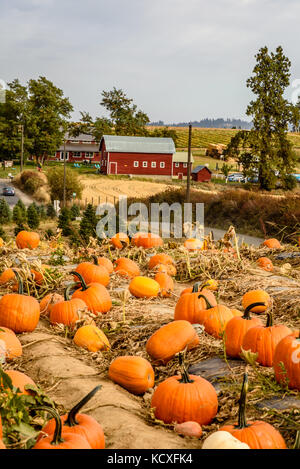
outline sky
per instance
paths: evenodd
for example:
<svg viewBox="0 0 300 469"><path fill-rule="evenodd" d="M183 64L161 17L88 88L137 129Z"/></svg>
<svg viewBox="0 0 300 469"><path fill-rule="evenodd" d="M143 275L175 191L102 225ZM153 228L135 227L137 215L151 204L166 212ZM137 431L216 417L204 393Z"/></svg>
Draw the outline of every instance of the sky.
<svg viewBox="0 0 300 469"><path fill-rule="evenodd" d="M24 84L31 78L45 76L64 91L65 96L69 97L74 108L73 119L79 119L79 111L89 112L93 117L105 115L105 111L100 105L102 91L120 87L152 121L162 120L167 123L200 120L204 118L246 118L246 108L252 96L246 85L247 78L251 75L255 62L255 55L261 47L267 46L274 51L279 44L292 62L291 73L291 85L285 95L289 100L300 86L299 22L300 14L300 0L23 0L0 0L0 79L7 83L17 77Z"/></svg>

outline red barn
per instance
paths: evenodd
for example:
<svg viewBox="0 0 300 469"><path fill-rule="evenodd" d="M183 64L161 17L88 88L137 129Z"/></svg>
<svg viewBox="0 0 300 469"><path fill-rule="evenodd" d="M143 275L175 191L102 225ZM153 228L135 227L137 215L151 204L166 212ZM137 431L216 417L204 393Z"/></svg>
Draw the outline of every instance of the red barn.
<svg viewBox="0 0 300 469"><path fill-rule="evenodd" d="M204 166L197 166L197 167L193 169L191 173L193 181L200 182L207 182L211 180L212 174L212 173L208 167Z"/></svg>
<svg viewBox="0 0 300 469"><path fill-rule="evenodd" d="M175 152L175 146L172 138L139 137L110 135L104 135L101 140L99 150L101 154L100 167L101 174L110 174L144 176L164 178L173 176L173 155Z"/></svg>
<svg viewBox="0 0 300 469"><path fill-rule="evenodd" d="M173 176L174 178L183 179L187 177L188 161L188 153L186 152L176 152L173 156ZM193 156L191 154L191 164L195 163L194 162Z"/></svg>

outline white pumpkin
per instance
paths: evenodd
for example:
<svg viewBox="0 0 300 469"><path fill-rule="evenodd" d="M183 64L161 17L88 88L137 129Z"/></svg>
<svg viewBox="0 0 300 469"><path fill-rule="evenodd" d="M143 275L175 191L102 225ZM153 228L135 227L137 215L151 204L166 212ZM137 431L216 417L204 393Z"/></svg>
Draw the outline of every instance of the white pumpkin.
<svg viewBox="0 0 300 469"><path fill-rule="evenodd" d="M251 449L246 443L243 443L237 439L232 435L228 432L224 431L217 431L206 438L202 446L202 449Z"/></svg>

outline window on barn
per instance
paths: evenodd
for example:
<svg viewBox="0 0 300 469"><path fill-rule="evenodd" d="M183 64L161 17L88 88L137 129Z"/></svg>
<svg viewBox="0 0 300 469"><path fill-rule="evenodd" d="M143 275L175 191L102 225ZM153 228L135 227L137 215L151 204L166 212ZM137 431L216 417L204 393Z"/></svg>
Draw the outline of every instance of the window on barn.
<svg viewBox="0 0 300 469"><path fill-rule="evenodd" d="M165 168L165 162L160 162L160 168Z"/></svg>
<svg viewBox="0 0 300 469"><path fill-rule="evenodd" d="M179 167L179 163L177 161L175 164L176 169L177 168Z"/></svg>
<svg viewBox="0 0 300 469"><path fill-rule="evenodd" d="M187 163L183 163L183 167L186 168L187 167Z"/></svg>
<svg viewBox="0 0 300 469"><path fill-rule="evenodd" d="M81 156L81 152L79 151L77 151L73 153L73 157L78 158L82 157Z"/></svg>
<svg viewBox="0 0 300 469"><path fill-rule="evenodd" d="M85 157L89 158L93 158L93 152L85 152Z"/></svg>
<svg viewBox="0 0 300 469"><path fill-rule="evenodd" d="M138 161L134 161L134 167L139 167L139 162Z"/></svg>
<svg viewBox="0 0 300 469"><path fill-rule="evenodd" d="M143 161L143 167L146 168L148 167L148 162L147 161Z"/></svg>
<svg viewBox="0 0 300 469"><path fill-rule="evenodd" d="M152 168L156 168L156 162L151 162L151 166Z"/></svg>

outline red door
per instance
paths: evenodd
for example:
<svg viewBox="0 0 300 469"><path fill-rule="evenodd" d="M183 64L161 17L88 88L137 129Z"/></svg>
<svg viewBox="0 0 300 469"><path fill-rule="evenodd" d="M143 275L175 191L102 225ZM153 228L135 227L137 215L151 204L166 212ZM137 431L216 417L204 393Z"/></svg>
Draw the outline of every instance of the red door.
<svg viewBox="0 0 300 469"><path fill-rule="evenodd" d="M178 173L178 179L182 180L183 178L183 173Z"/></svg>
<svg viewBox="0 0 300 469"><path fill-rule="evenodd" d="M117 174L117 163L115 162L110 162L110 169L109 174Z"/></svg>

